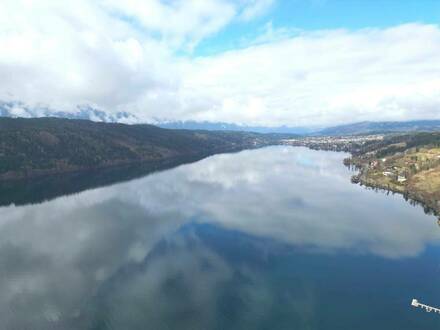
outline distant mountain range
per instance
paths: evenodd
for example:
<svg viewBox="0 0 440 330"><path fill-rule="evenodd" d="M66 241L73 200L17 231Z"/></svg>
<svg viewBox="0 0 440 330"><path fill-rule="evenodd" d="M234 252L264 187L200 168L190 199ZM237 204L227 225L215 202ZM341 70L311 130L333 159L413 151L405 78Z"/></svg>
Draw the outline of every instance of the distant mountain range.
<svg viewBox="0 0 440 330"><path fill-rule="evenodd" d="M407 132L426 131L424 132L440 131L440 120L416 120L412 121L401 121L403 122L395 121L373 122L368 121L325 128L315 133L317 135L328 135L332 136L339 135L352 135L367 134L382 133Z"/></svg>
<svg viewBox="0 0 440 330"><path fill-rule="evenodd" d="M124 122L136 122L139 120L133 114L126 112L118 112L114 114L110 114L88 105L81 105L76 107L75 111L70 112L60 111L55 111L52 109L45 107L30 107L20 102L6 102L0 101L0 117L11 117L13 118L18 117L29 118L52 117L71 119L80 119L111 123Z"/></svg>
<svg viewBox="0 0 440 330"><path fill-rule="evenodd" d="M262 133L282 133L287 134L323 136L327 135L331 136L342 135L354 135L380 133L405 132L425 131L429 132L434 131L440 131L440 120L417 120L413 121L402 121L372 122L368 121L334 126L326 128L308 127L295 127L281 126L277 127L249 126L225 123L209 122L181 121L156 124L163 128L196 130L219 130L242 131L248 131Z"/></svg>
<svg viewBox="0 0 440 330"><path fill-rule="evenodd" d="M199 122L195 121L176 121L172 122L167 122L155 124L158 126L163 128L174 129L202 130L218 130L239 131L243 131L261 133L276 133L291 134L304 135L309 134L315 132L318 128L304 127L299 127L279 126L275 127L257 126L238 125L238 124L219 122L213 122L203 121Z"/></svg>
<svg viewBox="0 0 440 330"><path fill-rule="evenodd" d="M276 133L313 136L321 135L323 136L371 134L376 133L408 132L423 131L431 132L434 131L440 131L440 120L387 121L378 122L368 121L339 125L331 127L305 126L294 127L290 126L279 126L275 127L242 125L232 123L201 121L178 121L166 122L158 120L152 124L162 128L173 129L198 130L219 131L239 131L261 133ZM20 102L6 102L0 101L0 117L22 117L26 118L49 117L54 117L70 119L84 119L98 122L117 123L139 123L139 118L129 112L119 112L111 114L88 105L84 105L78 106L73 112L59 111L44 107L35 107L31 108Z"/></svg>
<svg viewBox="0 0 440 330"><path fill-rule="evenodd" d="M139 119L134 115L128 112L118 112L114 114L110 114L88 105L79 106L73 112L59 111L44 107L30 107L20 102L4 102L0 101L0 117L9 117L14 118L18 117L29 118L52 117L71 119L80 119L111 123L139 123ZM305 135L316 131L318 128L302 127L296 127L280 126L276 127L254 126L240 125L231 123L200 121L184 121L162 122L160 120L153 123L150 123L162 128L173 129L199 130L220 131L240 131L262 133L279 133Z"/></svg>

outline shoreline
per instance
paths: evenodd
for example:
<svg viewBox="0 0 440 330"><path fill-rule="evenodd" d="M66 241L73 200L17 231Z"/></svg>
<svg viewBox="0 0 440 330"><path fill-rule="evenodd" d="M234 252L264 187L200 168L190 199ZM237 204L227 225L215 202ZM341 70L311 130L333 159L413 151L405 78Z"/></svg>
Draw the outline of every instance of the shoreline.
<svg viewBox="0 0 440 330"><path fill-rule="evenodd" d="M431 214L437 217L440 225L440 206L438 201L432 202L423 197L423 196L420 192L409 189L407 185L388 184L384 184L374 179L369 172L370 171L365 164L363 164L353 156L348 160L347 158L343 161L345 166L354 166L358 172L358 173L351 177L351 182L358 185L381 190L395 194L395 193L400 195L407 201L422 206L426 214Z"/></svg>
<svg viewBox="0 0 440 330"><path fill-rule="evenodd" d="M269 145L263 144L262 145L241 147L223 148L207 152L198 152L176 155L169 157L147 159L129 160L116 160L94 166L68 166L61 168L39 169L24 169L0 173L0 184L4 183L23 182L37 179L54 177L62 175L68 175L89 173L100 171L115 170L126 167L138 167L154 165L166 165L176 163L176 164L190 162L200 160L204 158L218 154L239 152L245 150L250 150L264 147Z"/></svg>

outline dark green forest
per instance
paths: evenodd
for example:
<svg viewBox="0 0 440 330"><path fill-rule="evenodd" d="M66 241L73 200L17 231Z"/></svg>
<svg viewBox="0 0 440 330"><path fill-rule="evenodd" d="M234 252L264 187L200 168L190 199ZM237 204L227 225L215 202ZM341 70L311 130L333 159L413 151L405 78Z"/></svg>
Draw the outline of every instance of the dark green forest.
<svg viewBox="0 0 440 330"><path fill-rule="evenodd" d="M131 125L111 123L102 123L85 120L77 120L54 118L35 118L31 119L17 118L0 118L0 179L13 179L26 178L56 173L60 173L153 161L183 157L208 155L220 152L236 151L243 149L263 146L272 143L272 138L268 135L246 132L216 131L197 131L164 129L151 125Z"/></svg>

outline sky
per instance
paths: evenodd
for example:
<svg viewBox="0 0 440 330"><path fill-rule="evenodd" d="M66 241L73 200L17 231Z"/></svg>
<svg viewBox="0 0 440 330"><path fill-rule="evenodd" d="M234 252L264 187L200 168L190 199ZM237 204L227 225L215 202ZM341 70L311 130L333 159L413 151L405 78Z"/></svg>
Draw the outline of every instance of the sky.
<svg viewBox="0 0 440 330"><path fill-rule="evenodd" d="M18 102L12 113L23 115L22 106L57 111L77 112L80 106L87 105L111 114L123 111L132 114L129 122L153 122L184 120L208 121L270 126L320 126L371 120L440 119L440 1L436 0L108 0L1 0L0 8L0 102Z"/></svg>

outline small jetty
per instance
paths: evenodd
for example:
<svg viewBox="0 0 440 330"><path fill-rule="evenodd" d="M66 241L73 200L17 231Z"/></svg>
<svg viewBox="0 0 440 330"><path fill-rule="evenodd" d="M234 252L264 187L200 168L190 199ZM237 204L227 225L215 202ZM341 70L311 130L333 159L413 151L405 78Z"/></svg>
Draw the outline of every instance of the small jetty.
<svg viewBox="0 0 440 330"><path fill-rule="evenodd" d="M438 308L433 307L426 305L422 303L419 303L417 299L412 299L411 305L415 307L418 307L426 310L426 312L430 312L439 313L440 315L440 309Z"/></svg>

